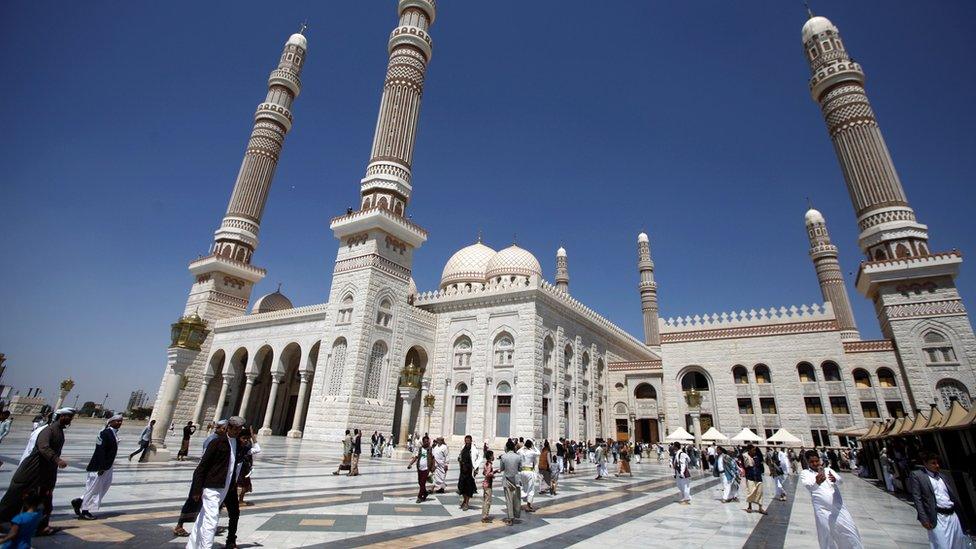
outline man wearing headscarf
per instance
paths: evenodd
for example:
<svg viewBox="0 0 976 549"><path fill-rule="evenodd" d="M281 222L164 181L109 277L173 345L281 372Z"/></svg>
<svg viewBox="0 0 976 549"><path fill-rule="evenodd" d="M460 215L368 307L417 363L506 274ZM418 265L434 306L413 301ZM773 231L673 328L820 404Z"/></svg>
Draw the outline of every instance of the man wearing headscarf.
<svg viewBox="0 0 976 549"><path fill-rule="evenodd" d="M443 437L438 437L432 452L435 464L434 477L434 493L446 493L446 481L448 465L449 450Z"/></svg>
<svg viewBox="0 0 976 549"><path fill-rule="evenodd" d="M96 520L91 511L98 512L101 502L111 485L113 477L113 465L116 457L118 445L118 437L117 433L123 422L122 414L116 414L107 421L106 426L97 436L95 449L86 470L87 474L85 491L83 497L74 499L71 503L75 513L80 520Z"/></svg>
<svg viewBox="0 0 976 549"><path fill-rule="evenodd" d="M190 497L202 504L186 545L187 549L208 549L212 547L218 524L221 504L227 506L228 514L233 517L239 512L236 490L229 489L236 486L237 464L243 456L239 455L238 439L245 422L244 417L232 416L227 421L226 435L218 438L209 444L194 472ZM236 547L236 541L228 537L225 547Z"/></svg>
<svg viewBox="0 0 976 549"><path fill-rule="evenodd" d="M38 526L37 535L49 535L55 532L48 525L53 506L53 493L57 480L57 469L67 467L67 463L60 457L64 442L64 429L70 425L76 411L71 408L61 408L54 413L55 420L40 430L36 437L36 442L26 459L22 461L12 478L9 486L0 503L0 522L8 522L21 511L24 496L28 494L39 494L44 500L44 516Z"/></svg>

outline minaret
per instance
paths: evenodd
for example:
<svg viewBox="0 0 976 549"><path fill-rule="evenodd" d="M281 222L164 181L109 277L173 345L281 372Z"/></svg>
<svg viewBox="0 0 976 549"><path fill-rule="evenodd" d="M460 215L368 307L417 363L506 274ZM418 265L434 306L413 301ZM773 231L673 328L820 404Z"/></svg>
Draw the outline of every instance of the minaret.
<svg viewBox="0 0 976 549"><path fill-rule="evenodd" d="M812 97L820 106L841 167L858 220L860 246L869 259L884 259L928 254L926 226L918 223L904 191L864 88L865 76L861 66L850 59L836 27L825 17L812 16L802 28L802 40L812 73L809 84Z"/></svg>
<svg viewBox="0 0 976 549"><path fill-rule="evenodd" d="M814 264L822 294L824 300L831 303L839 327L842 340L856 340L860 339L838 259L838 248L832 244L823 215L816 209L810 208L805 215L805 223L810 243L809 253Z"/></svg>
<svg viewBox="0 0 976 549"><path fill-rule="evenodd" d="M387 69L371 153L364 178L360 181L360 209L332 219L330 226L340 243L333 274L328 316L333 320L324 333L322 367L314 381L305 432L318 439L340 440L349 424L368 431L392 432L399 398L396 384L409 356L417 359L414 365L424 371L427 367L427 355L404 347L408 303L413 252L426 241L427 232L404 215L412 192L412 163L424 79L432 51L432 41L428 31L435 18L434 0L399 0L398 7L399 22L389 37ZM392 304L392 320L382 326L376 321L381 303ZM411 396L402 417L408 418L426 393Z"/></svg>
<svg viewBox="0 0 976 549"><path fill-rule="evenodd" d="M555 279L556 285L556 289L569 294L569 284L568 261L566 250L562 247L557 250L556 257L556 274Z"/></svg>
<svg viewBox="0 0 976 549"><path fill-rule="evenodd" d="M654 264L651 258L648 235L642 232L638 236L638 267L640 275L639 287L641 299L645 340L646 345L659 348L661 344L660 330L658 320L657 286L654 280Z"/></svg>
<svg viewBox="0 0 976 549"><path fill-rule="evenodd" d="M197 315L211 327L214 321L245 314L253 286L265 277L266 271L251 264L263 210L284 138L292 123L291 107L300 90L300 74L307 50L307 38L300 32L290 36L285 45L278 66L269 76L267 97L257 108L254 125L224 219L215 235L210 255L196 259L188 265L194 280L184 310L184 315ZM168 365L154 407L154 416L164 425L175 419L179 424L189 420L199 423L206 414L197 404L197 396L206 391L208 383L214 379L214 372L204 373L213 336L207 336L191 365ZM226 364L217 382L225 382L243 374ZM170 384L180 384L180 390L176 391Z"/></svg>

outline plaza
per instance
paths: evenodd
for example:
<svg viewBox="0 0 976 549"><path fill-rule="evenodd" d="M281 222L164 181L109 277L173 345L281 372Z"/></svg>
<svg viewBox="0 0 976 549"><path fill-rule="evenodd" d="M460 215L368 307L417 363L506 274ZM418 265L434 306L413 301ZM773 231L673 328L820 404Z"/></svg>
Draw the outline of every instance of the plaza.
<svg viewBox="0 0 976 549"><path fill-rule="evenodd" d="M460 512L456 494L457 466L449 467L447 492L416 505L416 472L405 468L406 461L363 456L360 477L332 476L340 459L339 445L276 436L259 438L263 452L254 461L252 506L242 507L238 539L241 547L472 547L476 546L557 547L627 543L678 544L682 547L818 547L809 494L805 489L796 490L796 476L789 479L787 502L771 501L772 487L764 491L770 514L746 514L743 503L721 504L721 484L712 476L697 476L692 483L693 504L678 506L674 480L666 462L658 463L655 457L632 464L634 476L593 481L594 467L584 461L573 475L563 475L558 496L539 495L536 499L537 513L523 513L521 524L503 525L504 507L497 479L492 524L480 523L481 493L475 495L471 511ZM59 473L52 524L65 529L52 537L34 539L35 547L153 547L182 546L187 539L174 537L171 532L187 492L204 436L197 434L191 441L190 461L164 463L132 463L124 457L134 449L142 426L130 421L121 429L119 456L115 465L115 480L96 521L78 521L71 512L70 501L84 490L84 466L91 455L97 424L81 419L67 430L64 457L70 466ZM928 547L925 533L915 520L915 511L908 503L886 493L871 483L845 473L844 500L855 518L866 547ZM7 484L28 435L22 421L0 447L0 483ZM456 449L450 461L456 464Z"/></svg>

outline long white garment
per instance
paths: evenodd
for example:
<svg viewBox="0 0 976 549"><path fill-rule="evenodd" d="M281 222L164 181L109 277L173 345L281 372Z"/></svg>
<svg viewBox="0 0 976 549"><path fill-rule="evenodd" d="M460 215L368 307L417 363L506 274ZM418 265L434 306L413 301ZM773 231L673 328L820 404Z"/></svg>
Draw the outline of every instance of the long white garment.
<svg viewBox="0 0 976 549"><path fill-rule="evenodd" d="M434 479L434 486L436 490L446 489L447 461L449 452L446 444L442 444L435 447L432 454L435 462Z"/></svg>
<svg viewBox="0 0 976 549"><path fill-rule="evenodd" d="M684 474L690 465L690 458L687 453L682 450L676 453L674 460L674 472L679 493L679 501L691 501L690 486L690 478L684 478Z"/></svg>
<svg viewBox="0 0 976 549"><path fill-rule="evenodd" d="M517 452L522 456L522 464L519 475L522 491L522 499L527 501L530 506L534 502L534 498L536 494L539 482L537 468L540 452L534 448L526 448L524 447Z"/></svg>
<svg viewBox="0 0 976 549"><path fill-rule="evenodd" d="M227 473L223 489L204 488L201 499L202 506L187 542L186 549L210 549L213 545L220 514L220 506L227 494L236 468L236 439L229 438L231 448Z"/></svg>
<svg viewBox="0 0 976 549"><path fill-rule="evenodd" d="M784 475L789 475L793 474L792 467L788 456L786 452L781 449L777 454L778 460L780 467L783 471Z"/></svg>
<svg viewBox="0 0 976 549"><path fill-rule="evenodd" d="M844 504L842 496L838 486L842 481L840 474L832 471L829 467L824 467L823 472L829 477L818 485L816 481L817 472L807 469L802 471L800 475L800 482L807 488L811 495L818 535L820 549L861 549L863 546L858 529L851 515ZM831 473L837 481L831 482L829 478Z"/></svg>
<svg viewBox="0 0 976 549"><path fill-rule="evenodd" d="M100 505L112 483L113 477L113 469L108 469L101 475L96 472L87 472L85 491L82 500L81 511L95 512L99 511Z"/></svg>
<svg viewBox="0 0 976 549"><path fill-rule="evenodd" d="M937 523L932 530L927 531L931 549L968 549L970 546L960 524L957 514L947 515L937 514Z"/></svg>
<svg viewBox="0 0 976 549"><path fill-rule="evenodd" d="M36 441L40 431L47 427L47 424L42 424L34 429L31 433L29 437L27 445L22 455L19 464L26 460L33 451L36 445Z"/></svg>

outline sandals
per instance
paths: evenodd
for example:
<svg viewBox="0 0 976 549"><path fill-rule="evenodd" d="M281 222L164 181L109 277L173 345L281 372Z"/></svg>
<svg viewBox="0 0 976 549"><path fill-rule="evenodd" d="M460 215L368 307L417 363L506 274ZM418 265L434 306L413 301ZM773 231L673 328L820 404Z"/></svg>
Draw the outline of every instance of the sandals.
<svg viewBox="0 0 976 549"><path fill-rule="evenodd" d="M172 532L174 536L183 537L189 537L190 534L182 527L175 527Z"/></svg>

